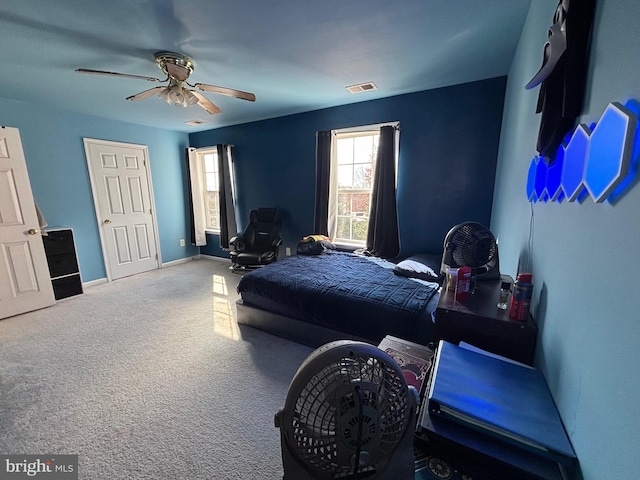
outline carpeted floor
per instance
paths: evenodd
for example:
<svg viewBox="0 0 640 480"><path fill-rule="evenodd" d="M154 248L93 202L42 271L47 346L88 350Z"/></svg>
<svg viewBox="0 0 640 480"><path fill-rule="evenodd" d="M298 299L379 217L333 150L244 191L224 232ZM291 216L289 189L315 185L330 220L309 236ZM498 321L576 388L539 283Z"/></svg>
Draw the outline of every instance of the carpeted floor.
<svg viewBox="0 0 640 480"><path fill-rule="evenodd" d="M234 316L238 276L229 272L227 263L201 259L87 288L85 294L58 302L55 306L0 321L0 454L78 454L80 479L282 479L279 431L273 424L273 415L282 406L293 374L312 349L247 327L238 328Z"/></svg>
<svg viewBox="0 0 640 480"><path fill-rule="evenodd" d="M79 479L186 479L257 480L281 479L283 475L279 431L274 425L274 413L283 406L289 384L299 366L313 349L235 323L236 286L241 276L229 272L227 262L197 260L90 287L82 295L64 300L51 307L0 321L0 454L79 454ZM417 479L472 479L424 448L417 453Z"/></svg>

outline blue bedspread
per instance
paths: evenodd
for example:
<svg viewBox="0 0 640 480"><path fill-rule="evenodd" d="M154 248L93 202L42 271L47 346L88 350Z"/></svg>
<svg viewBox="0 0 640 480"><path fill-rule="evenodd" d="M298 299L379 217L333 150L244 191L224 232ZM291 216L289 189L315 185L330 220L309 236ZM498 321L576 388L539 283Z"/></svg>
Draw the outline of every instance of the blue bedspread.
<svg viewBox="0 0 640 480"><path fill-rule="evenodd" d="M424 343L431 340L431 313L437 302L437 285L395 275L392 270L394 264L384 260L335 251L329 251L317 256L299 255L288 257L244 275L237 288L244 302L290 316L294 318L379 342L387 334Z"/></svg>

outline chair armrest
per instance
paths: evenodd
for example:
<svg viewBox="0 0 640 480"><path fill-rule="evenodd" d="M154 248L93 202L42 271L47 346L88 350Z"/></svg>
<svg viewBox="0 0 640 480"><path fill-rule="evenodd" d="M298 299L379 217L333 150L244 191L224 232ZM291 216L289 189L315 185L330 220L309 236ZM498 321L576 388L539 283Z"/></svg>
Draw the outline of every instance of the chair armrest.
<svg viewBox="0 0 640 480"><path fill-rule="evenodd" d="M274 239L272 243L273 246L276 247L280 246L283 242L283 239L279 237L275 239Z"/></svg>
<svg viewBox="0 0 640 480"><path fill-rule="evenodd" d="M235 235L237 236L232 237L229 241L229 245L233 247L233 250L237 252L244 251L245 249L245 244L244 237L240 234Z"/></svg>

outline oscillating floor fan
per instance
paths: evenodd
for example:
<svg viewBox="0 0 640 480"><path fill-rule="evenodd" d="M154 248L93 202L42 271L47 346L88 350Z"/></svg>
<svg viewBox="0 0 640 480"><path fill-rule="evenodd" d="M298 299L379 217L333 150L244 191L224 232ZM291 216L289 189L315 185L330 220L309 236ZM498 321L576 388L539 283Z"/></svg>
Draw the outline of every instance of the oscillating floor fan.
<svg viewBox="0 0 640 480"><path fill-rule="evenodd" d="M327 479L351 479L360 478L406 480L414 478L415 467L413 451L413 440L416 420L417 390L408 387L400 368L386 352L366 343L342 340L326 344L313 352L301 365L291 383L284 406L275 416L275 425L280 429L284 476L284 480Z"/></svg>
<svg viewBox="0 0 640 480"><path fill-rule="evenodd" d="M491 280L500 278L499 262L497 241L492 233L488 228L477 222L463 222L451 228L445 237L441 273L446 274L446 267L459 268L465 266L470 267L474 276L479 280Z"/></svg>

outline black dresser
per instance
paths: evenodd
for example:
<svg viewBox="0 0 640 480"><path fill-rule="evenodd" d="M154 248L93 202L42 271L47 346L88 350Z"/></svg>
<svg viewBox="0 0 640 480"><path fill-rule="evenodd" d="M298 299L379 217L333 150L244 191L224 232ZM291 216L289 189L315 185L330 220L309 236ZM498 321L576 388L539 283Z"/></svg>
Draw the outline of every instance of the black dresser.
<svg viewBox="0 0 640 480"><path fill-rule="evenodd" d="M53 228L46 229L42 237L56 300L58 300L83 293L82 283L77 258L73 232L71 228Z"/></svg>

